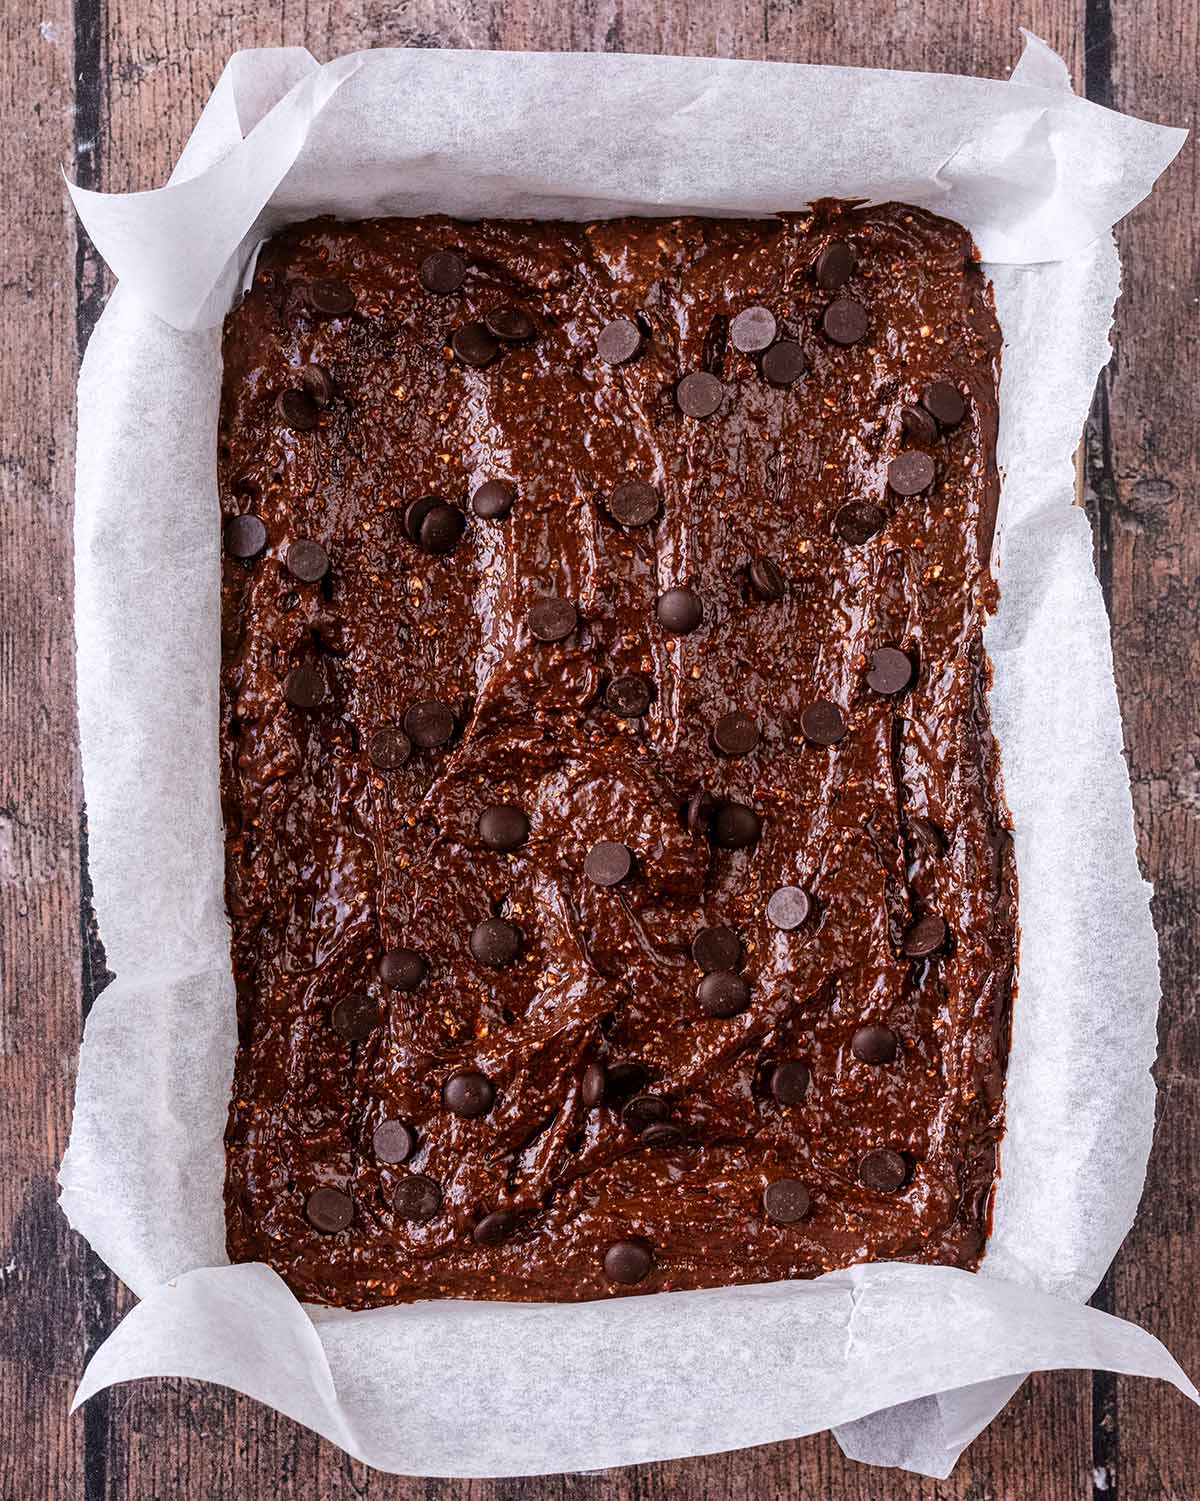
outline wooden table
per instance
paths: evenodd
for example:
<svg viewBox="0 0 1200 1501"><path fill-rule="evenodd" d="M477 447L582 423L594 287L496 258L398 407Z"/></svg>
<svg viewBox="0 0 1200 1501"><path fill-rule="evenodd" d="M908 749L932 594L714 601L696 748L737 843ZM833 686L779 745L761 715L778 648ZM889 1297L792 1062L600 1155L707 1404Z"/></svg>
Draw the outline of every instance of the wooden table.
<svg viewBox="0 0 1200 1501"><path fill-rule="evenodd" d="M68 1418L68 1400L85 1361L131 1300L56 1210L55 1170L66 1144L81 1020L105 975L87 913L86 838L75 734L71 608L73 391L78 359L109 290L103 267L77 232L56 172L64 163L85 186L121 191L162 182L229 53L240 47L305 44L320 59L370 45L669 52L1004 75L1019 51L1018 23L1028 24L1066 57L1079 91L1106 106L1194 127L1200 10L1193 0L974 0L491 0L73 0L7 0L0 13L0 169L7 218L0 283L7 348L0 368L4 531L0 549L0 687L5 753L0 760L0 1142L0 1499L12 1501L208 1498L255 1500L580 1498L959 1498L971 1501L1196 1497L1200 1415L1164 1387L1105 1375L1056 1374L1034 1377L944 1484L851 1465L827 1435L713 1458L585 1475L474 1483L398 1479L369 1471L312 1434L250 1401L213 1387L165 1379L108 1392ZM1200 294L1198 154L1190 144L1156 193L1119 230L1126 277L1113 354L1087 426L1084 472L1100 577L1109 606L1144 870L1153 882L1165 988L1159 1077L1161 1121L1140 1220L1096 1297L1097 1305L1147 1325L1200 1377L1199 1239L1200 1083L1200 681L1195 580L1200 544L1193 508L1200 478Z"/></svg>

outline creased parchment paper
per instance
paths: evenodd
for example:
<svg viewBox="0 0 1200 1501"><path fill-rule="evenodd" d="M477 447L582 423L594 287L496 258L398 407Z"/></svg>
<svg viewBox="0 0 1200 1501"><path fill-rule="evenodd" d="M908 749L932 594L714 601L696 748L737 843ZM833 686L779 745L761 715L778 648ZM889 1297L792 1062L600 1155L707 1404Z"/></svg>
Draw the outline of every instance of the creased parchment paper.
<svg viewBox="0 0 1200 1501"><path fill-rule="evenodd" d="M77 1402L112 1382L154 1374L197 1376L253 1394L382 1469L430 1475L523 1475L698 1454L835 1428L847 1454L942 1476L1032 1369L1094 1366L1164 1378L1197 1400L1188 1378L1149 1333L1083 1306L1135 1216L1152 1132L1157 960L1146 887L1139 877L1106 622L1085 517L1073 504L1072 458L1106 345L1119 275L1110 226L1150 190L1184 134L1119 116L1073 97L1062 61L1032 38L1010 82L693 59L380 50L320 67L302 50L243 52L230 61L167 188L115 199L74 191L82 219L122 281L88 347L80 384L76 538L79 702L95 903L114 981L95 1005L86 1029L61 1201L72 1223L142 1299L87 1366ZM629 212L763 213L827 194L908 200L965 221L986 253L1006 340L1001 407L1000 611L987 633L996 676L992 705L1016 836L1023 938L996 1225L982 1273L881 1263L801 1282L563 1306L434 1302L362 1313L303 1308L267 1267L224 1264L222 1139L236 1033L223 896L217 760L219 526L215 474L221 319L265 233L316 212L587 217Z"/></svg>

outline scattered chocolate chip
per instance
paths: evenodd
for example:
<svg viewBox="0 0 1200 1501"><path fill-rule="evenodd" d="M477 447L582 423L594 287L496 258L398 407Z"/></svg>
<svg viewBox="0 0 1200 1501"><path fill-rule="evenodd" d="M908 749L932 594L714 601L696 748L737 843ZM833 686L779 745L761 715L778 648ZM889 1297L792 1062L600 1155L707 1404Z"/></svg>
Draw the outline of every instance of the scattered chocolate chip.
<svg viewBox="0 0 1200 1501"><path fill-rule="evenodd" d="M897 1051L897 1038L892 1030L880 1024L868 1024L856 1029L851 1042L851 1050L856 1058L863 1062L874 1065L890 1063L895 1059Z"/></svg>
<svg viewBox="0 0 1200 1501"><path fill-rule="evenodd" d="M248 513L231 518L224 528L224 544L226 552L232 557L244 560L251 559L263 551L267 542L267 533L264 523L255 515Z"/></svg>
<svg viewBox="0 0 1200 1501"><path fill-rule="evenodd" d="M482 322L472 322L457 328L451 338L451 347L457 358L465 364L477 368L485 367L495 359L499 351L499 344Z"/></svg>
<svg viewBox="0 0 1200 1501"><path fill-rule="evenodd" d="M465 531L466 519L462 511L439 501L427 511L419 526L419 542L424 550L435 555L445 555L452 551Z"/></svg>
<svg viewBox="0 0 1200 1501"><path fill-rule="evenodd" d="M454 1073L443 1083L442 1100L444 1107L461 1118L475 1118L488 1114L495 1101L495 1086L488 1077L477 1071L465 1070Z"/></svg>
<svg viewBox="0 0 1200 1501"><path fill-rule="evenodd" d="M758 726L751 717L736 711L720 716L712 731L712 742L715 749L722 755L733 757L743 756L753 751L758 744L759 736Z"/></svg>
<svg viewBox="0 0 1200 1501"><path fill-rule="evenodd" d="M400 1178L393 1191L392 1206L395 1213L402 1219L416 1223L426 1222L438 1212L442 1202L442 1190L437 1182L424 1175L410 1173Z"/></svg>
<svg viewBox="0 0 1200 1501"><path fill-rule="evenodd" d="M929 455L919 450L912 450L901 454L889 463L887 471L887 480L890 487L896 494L907 497L922 493L932 485L936 472L934 461Z"/></svg>
<svg viewBox="0 0 1200 1501"><path fill-rule="evenodd" d="M759 598L765 601L776 601L783 598L786 591L786 579L778 566L771 558L760 556L752 560L747 571L752 589Z"/></svg>
<svg viewBox="0 0 1200 1501"><path fill-rule="evenodd" d="M623 482L615 486L607 502L608 513L622 526L632 528L649 524L657 517L660 503L657 491L650 484L637 480Z"/></svg>
<svg viewBox="0 0 1200 1501"><path fill-rule="evenodd" d="M666 1120L671 1112L670 1104L664 1097L648 1093L634 1095L624 1106L621 1111L621 1120L626 1127L635 1132L639 1132L652 1123Z"/></svg>
<svg viewBox="0 0 1200 1501"><path fill-rule="evenodd" d="M717 800L706 789L700 789L689 798L684 811L685 823L689 833L699 835L707 831L717 810Z"/></svg>
<svg viewBox="0 0 1200 1501"><path fill-rule="evenodd" d="M533 338L536 331L534 322L526 311L514 305L509 304L495 309L485 315L484 321L487 329L500 341L512 343L523 343Z"/></svg>
<svg viewBox="0 0 1200 1501"><path fill-rule="evenodd" d="M372 1136L372 1145L375 1157L382 1162L396 1164L403 1163L412 1153L416 1144L415 1132L407 1123L394 1119L385 1119L376 1128Z"/></svg>
<svg viewBox="0 0 1200 1501"><path fill-rule="evenodd" d="M899 694L909 687L913 678L913 667L911 659L900 649L885 647L872 652L866 678L867 685L878 694L888 696Z"/></svg>
<svg viewBox="0 0 1200 1501"><path fill-rule="evenodd" d="M587 1065L582 1076L580 1090L582 1102L587 1109L592 1109L599 1105L604 1097L606 1088L606 1070L602 1064L594 1062Z"/></svg>
<svg viewBox="0 0 1200 1501"><path fill-rule="evenodd" d="M795 1058L782 1061L773 1068L770 1077L770 1092L777 1103L787 1106L793 1106L802 1103L807 1094L810 1081L810 1070L804 1061Z"/></svg>
<svg viewBox="0 0 1200 1501"><path fill-rule="evenodd" d="M927 854L934 858L939 859L944 855L946 846L945 837L940 828L930 819L919 816L913 816L908 821L908 827L911 837L922 849Z"/></svg>
<svg viewBox="0 0 1200 1501"><path fill-rule="evenodd" d="M751 990L748 982L739 974L729 971L714 971L704 975L697 988L697 999L704 1016L716 1018L727 1018L742 1012L750 1002Z"/></svg>
<svg viewBox="0 0 1200 1501"><path fill-rule="evenodd" d="M382 770L393 770L402 767L408 760L411 754L412 746L408 736L400 729L388 726L376 731L370 738L367 744L367 754L373 765Z"/></svg>
<svg viewBox="0 0 1200 1501"><path fill-rule="evenodd" d="M811 1206L811 1197L805 1186L796 1179L779 1179L768 1184L763 1193L762 1200L764 1212L767 1218L776 1223L791 1224L802 1220L807 1214Z"/></svg>
<svg viewBox="0 0 1200 1501"><path fill-rule="evenodd" d="M314 312L323 317L338 317L348 315L354 308L356 300L354 292L345 282L338 279L327 278L310 281L308 288L308 301Z"/></svg>
<svg viewBox="0 0 1200 1501"><path fill-rule="evenodd" d="M700 596L689 587L675 587L664 592L657 600L656 611L658 622L664 629L674 634L686 634L696 629L703 619L703 606Z"/></svg>
<svg viewBox="0 0 1200 1501"><path fill-rule="evenodd" d="M442 250L431 253L423 259L418 272L419 281L426 290L437 295L448 295L460 289L466 277L467 265L462 256L451 250Z"/></svg>
<svg viewBox="0 0 1200 1501"><path fill-rule="evenodd" d="M391 989L400 993L408 993L419 987L429 974L429 964L424 955L418 951L407 947L400 947L385 952L381 957L378 968L380 979Z"/></svg>
<svg viewBox="0 0 1200 1501"><path fill-rule="evenodd" d="M812 743L827 746L835 744L843 738L848 730L843 714L837 705L827 700L819 700L803 710L800 716L800 725L803 735Z"/></svg>
<svg viewBox="0 0 1200 1501"><path fill-rule="evenodd" d="M639 1142L646 1146L658 1149L669 1148L682 1144L686 1137L683 1127L677 1122L665 1120L652 1123L639 1133Z"/></svg>
<svg viewBox="0 0 1200 1501"><path fill-rule="evenodd" d="M498 968L506 966L516 958L520 950L522 934L517 927L497 917L490 917L479 924L473 929L469 939L469 948L475 959L481 963Z"/></svg>
<svg viewBox="0 0 1200 1501"><path fill-rule="evenodd" d="M938 914L927 914L916 922L904 935L902 951L909 958L925 958L935 953L942 948L948 938L948 930L945 921Z"/></svg>
<svg viewBox="0 0 1200 1501"><path fill-rule="evenodd" d="M767 307L755 305L745 308L735 315L730 324L730 340L735 348L743 353L752 354L767 350L776 337L777 323L774 315Z"/></svg>
<svg viewBox="0 0 1200 1501"><path fill-rule="evenodd" d="M822 319L822 329L832 341L840 345L852 345L864 337L868 328L868 316L865 308L854 299L844 298L836 301L827 308Z"/></svg>
<svg viewBox="0 0 1200 1501"><path fill-rule="evenodd" d="M515 501L515 494L509 486L498 480L490 480L484 482L471 496L471 505L475 514L482 519L499 519L507 515Z"/></svg>
<svg viewBox="0 0 1200 1501"><path fill-rule="evenodd" d="M767 916L772 925L783 931L792 931L803 925L811 912L811 901L806 891L801 886L782 886L774 891L767 903Z"/></svg>
<svg viewBox="0 0 1200 1501"><path fill-rule="evenodd" d="M715 813L712 825L712 838L719 847L732 850L745 848L756 842L761 832L762 822L758 814L746 805L731 801L720 804Z"/></svg>
<svg viewBox="0 0 1200 1501"><path fill-rule="evenodd" d="M453 714L447 705L437 700L426 700L413 705L406 711L403 722L404 728L413 745L421 749L437 748L449 742L454 733L455 723Z"/></svg>
<svg viewBox="0 0 1200 1501"><path fill-rule="evenodd" d="M327 693L327 684L324 674L318 667L308 664L302 664L292 669L288 674L284 684L284 695L288 703L297 708L310 709L316 708L325 700Z"/></svg>
<svg viewBox="0 0 1200 1501"><path fill-rule="evenodd" d="M330 372L323 366L313 363L302 368L300 374L303 387L319 408L326 406L332 401L336 388Z"/></svg>
<svg viewBox="0 0 1200 1501"><path fill-rule="evenodd" d="M362 1041L371 1035L378 1023L378 1006L370 996L361 993L341 998L332 1008L330 1018L332 1027L347 1041L356 1042Z"/></svg>
<svg viewBox="0 0 1200 1501"><path fill-rule="evenodd" d="M778 387L787 387L795 383L807 370L807 360L802 346L794 341L782 340L770 348L762 357L762 374L769 383Z"/></svg>
<svg viewBox="0 0 1200 1501"><path fill-rule="evenodd" d="M626 879L633 869L634 855L624 844L606 840L595 843L584 860L584 873L594 884L604 887L613 887Z"/></svg>
<svg viewBox="0 0 1200 1501"><path fill-rule="evenodd" d="M887 521L887 513L879 507L868 502L851 501L843 505L835 515L834 526L842 540L850 545L862 545L882 530Z"/></svg>
<svg viewBox="0 0 1200 1501"><path fill-rule="evenodd" d="M280 392L276 398L275 407L279 416L288 427L296 431L309 431L317 426L319 419L319 409L315 401L307 391L291 387Z"/></svg>
<svg viewBox="0 0 1200 1501"><path fill-rule="evenodd" d="M604 1098L607 1104L618 1109L623 1102L640 1090L648 1078L647 1070L642 1064L631 1061L615 1063L607 1068Z"/></svg>
<svg viewBox="0 0 1200 1501"><path fill-rule="evenodd" d="M444 503L437 496L427 495L414 500L405 508L403 521L404 531L411 542L419 544L421 528L426 518L431 512Z"/></svg>
<svg viewBox="0 0 1200 1501"><path fill-rule="evenodd" d="M601 360L611 365L620 365L635 357L641 349L642 337L636 323L627 318L618 318L609 322L601 331L597 339L597 352Z"/></svg>
<svg viewBox="0 0 1200 1501"><path fill-rule="evenodd" d="M817 284L825 291L838 291L850 278L855 268L856 256L851 246L844 241L834 240L825 246L816 259L814 269Z"/></svg>
<svg viewBox="0 0 1200 1501"><path fill-rule="evenodd" d="M578 611L572 602L555 597L548 597L538 601L529 609L527 621L530 632L537 640L550 643L565 639L576 630L578 623Z"/></svg>
<svg viewBox="0 0 1200 1501"><path fill-rule="evenodd" d="M709 372L698 371L687 374L678 383L676 389L676 400L680 410L690 417L702 419L712 415L722 403L725 393L722 383Z"/></svg>
<svg viewBox="0 0 1200 1501"><path fill-rule="evenodd" d="M694 961L704 973L736 970L741 960L742 946L740 938L734 930L724 925L714 925L700 928L696 933L691 944L691 953Z"/></svg>
<svg viewBox="0 0 1200 1501"><path fill-rule="evenodd" d="M307 539L298 539L289 545L286 555L286 565L289 572L298 580L310 583L319 581L329 569L330 561L327 551L320 543Z"/></svg>
<svg viewBox="0 0 1200 1501"><path fill-rule="evenodd" d="M353 1220L353 1202L349 1195L337 1189L325 1187L316 1190L308 1196L304 1208L305 1217L314 1228L323 1233L336 1233L347 1228Z"/></svg>
<svg viewBox="0 0 1200 1501"><path fill-rule="evenodd" d="M491 849L500 852L512 852L524 845L529 837L530 825L528 817L520 807L510 804L488 806L481 814L478 821L478 832L484 844Z"/></svg>
<svg viewBox="0 0 1200 1501"><path fill-rule="evenodd" d="M486 1215L475 1224L472 1235L476 1243L483 1245L498 1245L513 1233L519 1224L519 1215L509 1210L497 1210Z"/></svg>
<svg viewBox="0 0 1200 1501"><path fill-rule="evenodd" d="M938 440L939 434L937 424L929 413L921 407L906 405L901 408L900 416L901 426L905 433L917 443L926 447L931 446Z"/></svg>
<svg viewBox="0 0 1200 1501"><path fill-rule="evenodd" d="M640 718L648 712L653 696L653 689L650 681L644 674L630 673L611 679L605 690L605 704L609 711L622 718Z"/></svg>
<svg viewBox="0 0 1200 1501"><path fill-rule="evenodd" d="M966 403L959 389L948 381L934 381L927 386L921 396L921 404L937 421L943 427L949 428L955 426L961 422L966 413Z"/></svg>
<svg viewBox="0 0 1200 1501"><path fill-rule="evenodd" d="M867 1153L861 1160L858 1171L859 1179L867 1187L880 1193L893 1193L902 1188L907 1181L909 1173L908 1164L901 1154L889 1149L880 1149Z"/></svg>
<svg viewBox="0 0 1200 1501"><path fill-rule="evenodd" d="M654 1262L653 1252L649 1244L640 1238L617 1241L609 1246L603 1258L604 1272L609 1281L624 1285L634 1285L643 1281L652 1269Z"/></svg>

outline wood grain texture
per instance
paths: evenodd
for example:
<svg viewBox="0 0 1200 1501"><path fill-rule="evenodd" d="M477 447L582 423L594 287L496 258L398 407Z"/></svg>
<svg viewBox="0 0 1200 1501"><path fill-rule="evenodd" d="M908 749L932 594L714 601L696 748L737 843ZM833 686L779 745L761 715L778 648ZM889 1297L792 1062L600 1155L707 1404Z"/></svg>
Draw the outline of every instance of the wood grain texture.
<svg viewBox="0 0 1200 1501"><path fill-rule="evenodd" d="M275 0L49 0L39 11L20 0L0 14L0 177L21 229L4 241L1 287L7 334L0 462L5 528L0 595L0 699L6 755L0 761L0 1131L9 1168L0 1190L0 1499L235 1498L387 1498L391 1501L693 1501L742 1497L984 1501L1191 1498L1200 1420L1181 1400L1152 1385L1070 1373L1033 1378L944 1484L848 1465L828 1435L709 1459L505 1483L407 1480L371 1473L304 1429L244 1398L200 1384L156 1380L104 1394L71 1420L65 1406L85 1353L125 1311L126 1295L64 1225L54 1206L53 1172L65 1143L82 1000L102 963L79 923L79 793L73 731L70 566L71 377L107 285L51 182L58 162L72 162L87 185L126 190L163 181L230 51L255 45L306 45L321 60L363 45L670 52L1004 75L1017 54L1020 23L1054 44L1093 99L1153 118L1188 124L1198 47L1195 0L1159 0L1155 27L1138 0L975 0L757 0ZM1121 230L1127 277L1114 360L1090 423L1085 482L1110 609L1145 872L1159 884L1155 907L1164 955L1163 1115L1141 1221L1102 1291L1106 1306L1159 1332L1193 1373L1200 1369L1200 1320L1190 1291L1200 1273L1194 1164L1200 1139L1197 932L1200 763L1194 583L1200 540L1188 520L1197 479L1198 286L1196 256L1197 158L1191 146L1158 192Z"/></svg>

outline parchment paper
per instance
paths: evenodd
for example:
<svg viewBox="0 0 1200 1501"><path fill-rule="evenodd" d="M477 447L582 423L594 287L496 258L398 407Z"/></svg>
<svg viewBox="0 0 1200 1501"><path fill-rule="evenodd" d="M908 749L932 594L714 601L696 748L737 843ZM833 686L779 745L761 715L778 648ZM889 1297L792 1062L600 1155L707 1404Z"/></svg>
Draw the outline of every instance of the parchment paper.
<svg viewBox="0 0 1200 1501"><path fill-rule="evenodd" d="M1032 1369L1088 1365L1163 1377L1197 1400L1183 1371L1147 1332L1082 1306L1134 1219L1152 1133L1157 957L1146 886L1139 878L1109 643L1086 518L1073 504L1072 458L1106 345L1119 273L1110 231L1178 151L1184 133L1123 118L1073 97L1062 61L1032 38L1011 82L694 59L409 51L367 52L320 68L301 50L250 52L232 58L167 189L113 199L74 190L81 218L122 281L88 347L80 383L76 537L79 704L95 902L114 982L96 1003L86 1029L61 1202L72 1223L143 1300L89 1363L76 1401L112 1382L152 1374L192 1375L250 1392L383 1469L440 1476L529 1474L698 1454L835 1427L847 1454L941 1476ZM567 1305L426 1303L363 1313L303 1308L269 1268L224 1264L222 1140L235 1040L217 791L218 555L215 431L220 379L219 321L266 232L316 212L592 217L627 212L765 213L827 194L908 200L965 221L986 253L1006 340L1001 401L1000 610L987 634L996 676L992 707L1015 829L1023 936L996 1225L982 1274L883 1263L795 1283Z"/></svg>

